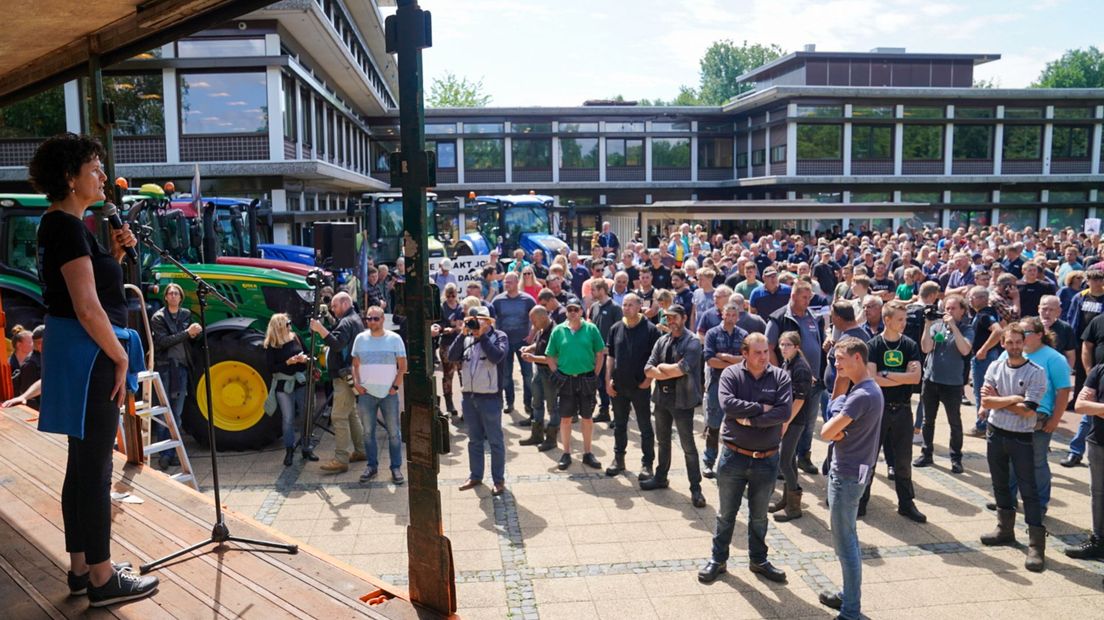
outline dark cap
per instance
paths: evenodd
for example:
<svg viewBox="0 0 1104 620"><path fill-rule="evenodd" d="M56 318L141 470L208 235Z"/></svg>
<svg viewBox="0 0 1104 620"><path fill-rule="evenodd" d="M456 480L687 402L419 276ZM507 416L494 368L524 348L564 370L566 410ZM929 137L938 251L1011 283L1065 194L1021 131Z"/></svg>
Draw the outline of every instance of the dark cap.
<svg viewBox="0 0 1104 620"><path fill-rule="evenodd" d="M577 298L572 296L570 297L565 305L565 308L574 306L582 309L582 305L581 301Z"/></svg>
<svg viewBox="0 0 1104 620"><path fill-rule="evenodd" d="M666 311L667 314L678 314L684 317L688 314L687 313L683 306L679 304L672 304Z"/></svg>

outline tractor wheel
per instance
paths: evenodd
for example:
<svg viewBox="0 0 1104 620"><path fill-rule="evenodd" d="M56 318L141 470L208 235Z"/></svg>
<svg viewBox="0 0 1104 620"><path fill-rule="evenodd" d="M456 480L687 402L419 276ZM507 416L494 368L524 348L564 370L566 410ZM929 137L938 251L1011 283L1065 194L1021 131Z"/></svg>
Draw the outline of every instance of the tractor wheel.
<svg viewBox="0 0 1104 620"><path fill-rule="evenodd" d="M470 245L464 242L460 242L453 247L453 256L469 256L474 254Z"/></svg>
<svg viewBox="0 0 1104 620"><path fill-rule="evenodd" d="M221 450L251 450L266 447L281 434L281 418L278 412L270 416L264 414L264 406L271 377L263 344L263 335L252 331L243 330L209 335L213 407L217 448ZM202 351L197 345L197 355L192 358L201 365L192 371L190 391L183 416L184 427L205 448L209 445L206 413L207 400Z"/></svg>

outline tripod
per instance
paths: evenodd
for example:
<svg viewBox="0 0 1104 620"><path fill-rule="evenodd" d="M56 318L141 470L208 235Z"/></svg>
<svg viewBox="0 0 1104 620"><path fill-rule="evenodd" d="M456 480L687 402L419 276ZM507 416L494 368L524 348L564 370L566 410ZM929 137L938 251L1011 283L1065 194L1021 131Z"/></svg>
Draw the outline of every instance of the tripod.
<svg viewBox="0 0 1104 620"><path fill-rule="evenodd" d="M142 575L157 567L209 544L220 546L226 542L234 542L282 550L290 554L295 554L299 551L296 545L231 536L222 511L215 430L214 426L212 405L213 401L210 370L211 366L207 336L206 310L208 294L212 294L231 309L236 309L236 305L212 287L197 274L187 268L166 250L151 242L152 229L143 226L138 231L138 237L164 260L174 265L194 281L196 288L196 292L199 305L199 322L202 328L201 337L201 344L203 352L208 438L211 456L215 509L215 521L209 538L163 557L141 565L138 569Z"/></svg>
<svg viewBox="0 0 1104 620"><path fill-rule="evenodd" d="M317 421L315 411L317 400L315 392L315 378L316 358L315 354L316 334L312 328L309 335L307 376L305 409L303 413L303 429L299 443L302 449L303 458L309 460L318 460L317 457L311 458L313 454L313 448L311 444L313 437L313 428ZM324 272L319 269L314 269L307 273L306 280L308 285L312 286L314 295L310 319L319 319L321 311L321 292L325 282ZM317 415L321 416L321 410Z"/></svg>

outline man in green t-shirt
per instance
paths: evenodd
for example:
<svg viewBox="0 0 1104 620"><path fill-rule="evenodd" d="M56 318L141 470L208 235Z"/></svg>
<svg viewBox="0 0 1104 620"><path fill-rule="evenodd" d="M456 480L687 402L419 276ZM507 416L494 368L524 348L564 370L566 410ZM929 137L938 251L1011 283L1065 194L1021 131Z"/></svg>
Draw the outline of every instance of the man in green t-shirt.
<svg viewBox="0 0 1104 620"><path fill-rule="evenodd" d="M595 405L598 380L597 373L602 367L605 354L605 344L597 327L592 323L583 320L581 303L573 297L566 305L567 320L553 329L545 354L556 381L560 383L558 396L561 419L561 439L565 450L558 464L559 470L566 470L571 464L571 418L577 414L581 419L584 455L581 462L589 467L599 469L601 465L591 452L593 425L592 417Z"/></svg>

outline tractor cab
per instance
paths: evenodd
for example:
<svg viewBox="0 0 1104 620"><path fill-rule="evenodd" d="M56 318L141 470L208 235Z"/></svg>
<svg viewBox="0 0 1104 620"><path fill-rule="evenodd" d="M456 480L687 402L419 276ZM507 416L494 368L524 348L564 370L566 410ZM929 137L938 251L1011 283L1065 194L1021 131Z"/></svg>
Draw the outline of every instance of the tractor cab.
<svg viewBox="0 0 1104 620"><path fill-rule="evenodd" d="M553 198L548 195L525 195L477 196L468 203L467 208L475 211L478 219L478 233L465 234L461 241L461 253L480 255L488 254L494 248L499 248L504 257L521 247L529 257L535 249L541 249L544 253L546 262L550 262L566 245L563 240L553 234L552 226Z"/></svg>
<svg viewBox="0 0 1104 620"><path fill-rule="evenodd" d="M376 263L384 263L393 264L401 254L404 230L402 193L397 192L363 194L359 205L351 203L348 209L348 215L357 216L362 230L367 232L367 237L370 243L370 255ZM436 216L437 202L437 194L428 191L426 195L427 211L428 237L427 241L430 258L446 256L445 245L437 236ZM363 237L358 236L358 249Z"/></svg>

